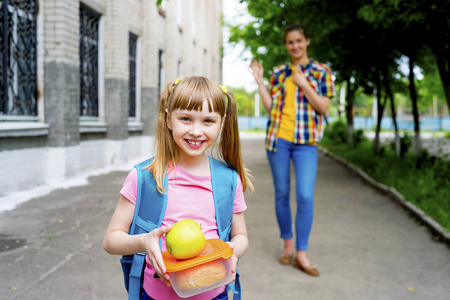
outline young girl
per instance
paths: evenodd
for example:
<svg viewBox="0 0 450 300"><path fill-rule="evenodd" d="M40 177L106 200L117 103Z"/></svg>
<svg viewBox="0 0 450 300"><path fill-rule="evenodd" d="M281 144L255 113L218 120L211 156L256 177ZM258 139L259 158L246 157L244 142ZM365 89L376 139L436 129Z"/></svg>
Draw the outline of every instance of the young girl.
<svg viewBox="0 0 450 300"><path fill-rule="evenodd" d="M266 152L272 172L275 191L276 214L280 232L280 236L284 241L284 251L279 260L282 265L291 265L294 259L294 266L309 275L314 276L320 276L319 271L310 261L306 254L313 221L314 190L317 168L317 146L321 139L323 131L322 116L327 112L331 99L334 95L334 87L331 70L327 65L318 62L309 57L307 50L310 43L310 39L304 27L298 24L287 26L283 35L283 42L291 61L274 68L270 83L270 93L265 87L263 77L263 66L254 60L250 66L259 89L263 103L270 116L267 128L266 147ZM293 242L292 221L289 196L290 186L290 163L291 159L295 169L295 175L297 206L295 224L296 238Z"/></svg>
<svg viewBox="0 0 450 300"><path fill-rule="evenodd" d="M156 133L156 155L145 171L151 172L156 181L158 192L168 194L167 206L161 227L147 233L135 235L128 234L135 209L138 186L138 177L136 167L130 172L120 192L120 199L112 218L104 238L104 248L109 254L128 255L145 251L147 264L144 271L144 291L143 299L180 299L171 287L161 253L166 251L165 234L170 230L172 225L183 219L192 219L202 224L201 228L206 239L219 238L216 220L210 168L210 159L206 152L216 141L221 132L218 152L221 158L229 167L238 173L233 208L229 246L234 250L232 272L235 278L237 260L244 255L248 247L247 231L243 212L246 208L243 192L252 185L247 176L242 161L238 128L236 103L231 92L206 78L198 76L192 76L168 84L164 90L160 102ZM228 299L224 286L195 296L188 299ZM168 174L168 189L164 189L164 178Z"/></svg>

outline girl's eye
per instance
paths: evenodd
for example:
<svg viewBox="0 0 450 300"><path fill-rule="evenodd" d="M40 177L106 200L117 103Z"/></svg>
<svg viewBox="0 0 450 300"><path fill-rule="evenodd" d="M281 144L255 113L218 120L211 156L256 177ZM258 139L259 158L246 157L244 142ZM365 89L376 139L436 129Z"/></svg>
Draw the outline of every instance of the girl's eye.
<svg viewBox="0 0 450 300"><path fill-rule="evenodd" d="M185 122L189 122L191 120L187 117L183 117L182 116L181 121Z"/></svg>
<svg viewBox="0 0 450 300"><path fill-rule="evenodd" d="M204 123L205 122L207 124L214 124L218 122L218 120L214 119L205 119Z"/></svg>

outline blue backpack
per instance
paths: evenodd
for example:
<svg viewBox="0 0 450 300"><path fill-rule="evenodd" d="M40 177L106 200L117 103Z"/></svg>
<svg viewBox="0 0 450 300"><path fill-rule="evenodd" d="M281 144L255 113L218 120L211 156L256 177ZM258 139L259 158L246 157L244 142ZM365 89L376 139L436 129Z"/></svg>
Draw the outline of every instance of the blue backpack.
<svg viewBox="0 0 450 300"><path fill-rule="evenodd" d="M129 232L132 235L140 234L149 232L161 226L165 214L167 203L167 194L161 194L156 187L156 181L151 172L143 168L147 166L151 163L152 159L149 159L135 166L138 176L138 186L136 204L133 220ZM225 241L229 241L230 237L232 215L237 179L237 172L224 163L209 156L211 173L213 195L215 207L216 220L218 228L219 238ZM136 300L140 299L143 292L143 272L145 268L145 252L129 255L125 255L120 259L124 276L125 286L129 295L129 300ZM231 289L234 294L233 299L240 300L241 298L239 274L237 271L235 282L228 285L227 290ZM166 192L168 189L168 177L166 173L164 180L164 185Z"/></svg>

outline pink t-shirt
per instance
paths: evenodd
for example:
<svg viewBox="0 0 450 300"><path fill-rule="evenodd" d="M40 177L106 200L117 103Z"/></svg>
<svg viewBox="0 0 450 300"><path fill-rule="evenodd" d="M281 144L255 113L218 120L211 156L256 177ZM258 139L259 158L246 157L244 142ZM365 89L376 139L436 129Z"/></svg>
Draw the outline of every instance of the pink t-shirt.
<svg viewBox="0 0 450 300"><path fill-rule="evenodd" d="M194 176L178 166L176 169L171 171L168 175L169 186L168 191L168 199L166 211L162 224L164 226L171 226L180 220L188 218L197 221L201 226L202 231L206 239L218 238L214 201L212 191L211 176ZM178 297L174 290L166 286L160 278L153 278L155 271L146 257L147 265L144 271L144 288L151 297L159 300L172 299L187 299ZM125 197L134 204L136 204L137 190L138 182L136 169L134 167L127 177L120 192ZM238 176L235 198L233 208L233 213L238 213L243 211L247 208L243 193L241 180ZM222 293L225 287L221 287L189 298L189 299L198 300L208 300L213 298ZM162 252L166 251L165 237L162 235Z"/></svg>

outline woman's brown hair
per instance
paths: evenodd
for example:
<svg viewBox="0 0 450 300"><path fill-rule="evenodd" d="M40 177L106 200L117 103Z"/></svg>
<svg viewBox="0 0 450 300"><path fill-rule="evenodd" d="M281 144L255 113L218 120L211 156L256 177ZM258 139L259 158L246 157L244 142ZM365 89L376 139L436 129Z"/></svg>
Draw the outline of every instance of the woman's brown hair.
<svg viewBox="0 0 450 300"><path fill-rule="evenodd" d="M303 26L299 24L293 24L286 27L283 34L283 44L287 43L286 42L286 38L287 34L293 31L297 31L304 35L304 36L308 41L309 37L309 36L304 26Z"/></svg>

